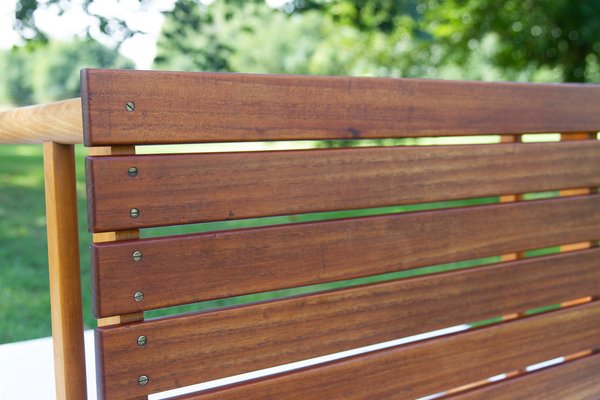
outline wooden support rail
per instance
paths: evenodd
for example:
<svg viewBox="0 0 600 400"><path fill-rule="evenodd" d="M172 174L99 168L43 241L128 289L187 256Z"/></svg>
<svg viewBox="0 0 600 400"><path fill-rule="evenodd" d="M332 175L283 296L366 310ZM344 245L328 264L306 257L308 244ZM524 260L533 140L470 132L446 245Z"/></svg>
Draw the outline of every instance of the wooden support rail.
<svg viewBox="0 0 600 400"><path fill-rule="evenodd" d="M52 142L64 144L78 144L83 142L83 136L81 102L80 97L67 100L45 104L18 108L6 111L0 112L0 144L30 144L48 142Z"/></svg>

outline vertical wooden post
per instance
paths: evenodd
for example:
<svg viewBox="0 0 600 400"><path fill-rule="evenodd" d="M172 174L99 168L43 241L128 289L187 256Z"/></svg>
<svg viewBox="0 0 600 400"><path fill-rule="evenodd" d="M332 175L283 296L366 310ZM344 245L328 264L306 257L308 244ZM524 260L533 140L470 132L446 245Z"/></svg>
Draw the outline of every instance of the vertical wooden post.
<svg viewBox="0 0 600 400"><path fill-rule="evenodd" d="M51 312L55 370L56 392L57 400L82 400L87 399L82 309L80 273L80 262L78 232L74 146L47 142L44 145L44 160L46 205Z"/></svg>

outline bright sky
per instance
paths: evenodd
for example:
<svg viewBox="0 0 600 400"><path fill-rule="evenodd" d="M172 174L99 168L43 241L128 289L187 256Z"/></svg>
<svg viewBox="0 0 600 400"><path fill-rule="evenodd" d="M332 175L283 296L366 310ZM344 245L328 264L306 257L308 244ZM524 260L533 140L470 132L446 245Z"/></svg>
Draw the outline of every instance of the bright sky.
<svg viewBox="0 0 600 400"><path fill-rule="evenodd" d="M145 9L141 9L136 0L96 0L91 7L93 12L107 16L114 16L126 20L131 28L140 30L147 33L136 35L122 44L121 53L135 61L137 68L142 69L150 68L156 51L155 45L163 20L161 12L172 8L175 0L151 0ZM38 27L52 38L66 40L70 39L75 35L83 35L89 25L94 26L94 19L83 12L81 6L82 0L72 0L68 9L62 16L58 16L57 9L53 8L40 10L36 12L35 16ZM19 43L19 38L13 30L13 18L16 0L0 0L0 48L8 48ZM99 39L92 29L92 35ZM95 27L95 32L99 29ZM104 43L110 45L113 43Z"/></svg>

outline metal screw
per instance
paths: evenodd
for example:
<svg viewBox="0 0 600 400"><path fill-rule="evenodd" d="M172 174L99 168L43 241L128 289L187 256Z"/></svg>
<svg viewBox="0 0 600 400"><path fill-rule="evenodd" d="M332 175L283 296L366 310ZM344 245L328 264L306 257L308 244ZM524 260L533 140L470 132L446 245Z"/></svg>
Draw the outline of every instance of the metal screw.
<svg viewBox="0 0 600 400"><path fill-rule="evenodd" d="M138 346L145 346L147 343L147 337L143 335L142 335L137 338L137 342Z"/></svg>
<svg viewBox="0 0 600 400"><path fill-rule="evenodd" d="M140 261L142 258L142 252L137 250L133 252L132 255L134 261Z"/></svg>
<svg viewBox="0 0 600 400"><path fill-rule="evenodd" d="M133 218L137 218L139 215L140 214L139 209L135 208L132 208L130 211L130 216Z"/></svg>
<svg viewBox="0 0 600 400"><path fill-rule="evenodd" d="M134 166L133 166L128 169L128 174L130 177L134 177L137 176L138 171L136 167Z"/></svg>
<svg viewBox="0 0 600 400"><path fill-rule="evenodd" d="M127 101L125 104L125 108L127 112L133 112L135 109L135 103L132 101Z"/></svg>
<svg viewBox="0 0 600 400"><path fill-rule="evenodd" d="M145 386L149 381L149 377L145 375L143 375L138 378L138 384L141 386Z"/></svg>
<svg viewBox="0 0 600 400"><path fill-rule="evenodd" d="M144 293L140 291L137 291L134 295L134 300L137 302L141 302L144 298Z"/></svg>

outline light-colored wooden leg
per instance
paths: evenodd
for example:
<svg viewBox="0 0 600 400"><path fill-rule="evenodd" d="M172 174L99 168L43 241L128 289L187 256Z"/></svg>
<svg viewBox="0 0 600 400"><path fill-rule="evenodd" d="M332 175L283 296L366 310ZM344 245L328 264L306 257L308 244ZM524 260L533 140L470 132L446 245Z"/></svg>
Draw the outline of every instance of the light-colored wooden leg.
<svg viewBox="0 0 600 400"><path fill-rule="evenodd" d="M74 146L48 142L44 146L44 160L49 272L51 303L52 333L53 335L56 393L58 400L82 400L87 399L81 291L76 189Z"/></svg>

